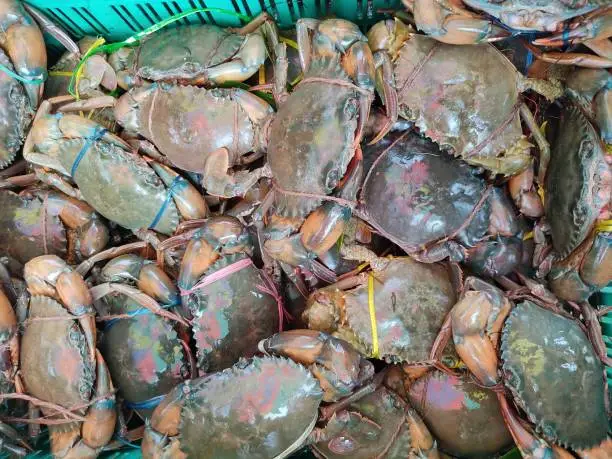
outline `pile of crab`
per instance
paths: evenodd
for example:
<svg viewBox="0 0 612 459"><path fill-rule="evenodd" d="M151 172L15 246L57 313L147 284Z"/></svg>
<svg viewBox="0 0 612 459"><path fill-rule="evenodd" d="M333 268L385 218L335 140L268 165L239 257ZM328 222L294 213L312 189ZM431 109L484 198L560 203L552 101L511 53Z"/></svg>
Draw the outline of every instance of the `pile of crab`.
<svg viewBox="0 0 612 459"><path fill-rule="evenodd" d="M611 408L605 368L612 365L598 319L612 311L597 294L612 281L612 9L607 0L404 0L405 10L374 12L367 31L343 18L299 19L292 30L278 29L273 9L232 28L207 24L201 8L157 24L117 44L94 37L71 37L41 12L19 0L0 1L0 458L45 453L61 458L119 457L137 450L145 458L517 458L612 458ZM50 66L42 31L53 36L68 50Z"/></svg>

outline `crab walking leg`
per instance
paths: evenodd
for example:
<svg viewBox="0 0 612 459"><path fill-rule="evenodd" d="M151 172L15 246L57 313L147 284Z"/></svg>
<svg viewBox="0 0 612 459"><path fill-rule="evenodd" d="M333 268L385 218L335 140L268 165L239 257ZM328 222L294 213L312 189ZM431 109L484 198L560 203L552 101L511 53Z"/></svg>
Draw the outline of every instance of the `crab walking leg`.
<svg viewBox="0 0 612 459"><path fill-rule="evenodd" d="M439 41L450 44L465 45L496 41L506 38L509 33L489 20L483 18L461 7L462 1L456 1L443 2L439 0L403 0L404 5L413 13L418 29Z"/></svg>
<svg viewBox="0 0 612 459"><path fill-rule="evenodd" d="M476 377L480 383L486 386L495 386L499 381L497 372L498 364L497 346L501 329L504 321L511 309L511 304L499 290L491 286L486 286L478 284L483 290L475 291L471 290L466 292L463 297L453 308L450 313L454 344L458 355ZM471 285L473 277L466 280L466 285Z"/></svg>
<svg viewBox="0 0 612 459"><path fill-rule="evenodd" d="M274 73L273 90L273 96L278 107L286 101L289 96L287 89L288 67L288 61L287 57L286 44L280 42L276 47L275 69Z"/></svg>
<svg viewBox="0 0 612 459"><path fill-rule="evenodd" d="M522 119L527 125L531 133L533 138L538 146L540 154L540 161L538 171L538 179L539 183L543 184L545 179L548 166L550 159L550 145L540 131L539 127L530 109L525 104L521 104L520 109L520 114Z"/></svg>
<svg viewBox="0 0 612 459"><path fill-rule="evenodd" d="M96 329L93 305L93 300L88 287L82 276L68 266L65 261L54 255L43 255L29 261L24 265L24 277L31 295L44 295L52 297L58 297L70 313L77 318L83 330L87 343L89 355L92 361L96 361Z"/></svg>

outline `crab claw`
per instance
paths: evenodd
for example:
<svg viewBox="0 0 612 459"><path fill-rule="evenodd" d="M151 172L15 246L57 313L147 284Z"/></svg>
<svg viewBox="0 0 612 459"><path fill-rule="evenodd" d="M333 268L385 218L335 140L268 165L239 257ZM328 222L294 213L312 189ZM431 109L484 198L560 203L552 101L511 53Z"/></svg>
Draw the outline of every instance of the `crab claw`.
<svg viewBox="0 0 612 459"><path fill-rule="evenodd" d="M39 79L44 81L47 74L47 55L43 36L38 26L22 5L21 1L13 0L2 0L0 4L0 25L3 32L0 41L0 45L8 54L17 73L27 79ZM32 109L36 109L40 102L43 91L43 84L25 84L25 88L29 98Z"/></svg>
<svg viewBox="0 0 612 459"><path fill-rule="evenodd" d="M368 361L347 342L318 331L310 330L292 330L279 333L260 342L258 348L262 353L281 355L289 358L308 367L313 374L318 380L324 392L323 400L329 402L336 401L352 393L355 388L361 385L372 377L374 373L373 365Z"/></svg>
<svg viewBox="0 0 612 459"><path fill-rule="evenodd" d="M544 209L542 201L534 186L534 177L533 164L522 172L511 177L508 182L508 188L516 206L523 215L532 218L540 218L544 213Z"/></svg>
<svg viewBox="0 0 612 459"><path fill-rule="evenodd" d="M608 7L602 11L598 11L569 25L568 29L556 34L546 37L534 40L533 44L540 46L557 47L568 45L576 45L589 40L593 40L606 39L612 37L612 8Z"/></svg>

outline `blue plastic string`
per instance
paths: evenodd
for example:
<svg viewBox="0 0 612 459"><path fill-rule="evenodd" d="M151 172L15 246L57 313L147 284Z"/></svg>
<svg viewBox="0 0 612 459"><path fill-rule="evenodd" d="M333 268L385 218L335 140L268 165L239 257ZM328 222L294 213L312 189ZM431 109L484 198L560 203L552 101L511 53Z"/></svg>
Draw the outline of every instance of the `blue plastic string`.
<svg viewBox="0 0 612 459"><path fill-rule="evenodd" d="M130 317L128 318L133 318L140 315L149 314L155 314L145 307L141 307L136 310L132 311L126 314ZM111 327L122 319L116 318L110 320L106 323L104 327L104 331L108 331ZM169 309L178 306L179 302L176 302L165 305L160 305L164 309Z"/></svg>
<svg viewBox="0 0 612 459"><path fill-rule="evenodd" d="M177 175L173 181L168 189L168 193L164 202L160 208L158 212L153 221L149 227L149 229L154 229L157 225L170 202L174 194L174 190L178 183L184 179Z"/></svg>
<svg viewBox="0 0 612 459"><path fill-rule="evenodd" d="M25 77L18 74L6 66L0 63L0 70L11 77L25 84L39 85L45 82L46 78L47 77L43 75L34 77Z"/></svg>
<svg viewBox="0 0 612 459"><path fill-rule="evenodd" d="M139 402L132 402L124 401L124 406L130 409L137 410L153 409L157 407L161 401L165 398L165 394L164 394Z"/></svg>
<svg viewBox="0 0 612 459"><path fill-rule="evenodd" d="M71 175L73 178L80 163L86 153L94 142L98 140L104 136L108 129L98 126L94 130L93 135L86 138L86 140L78 154L72 166L71 171Z"/></svg>

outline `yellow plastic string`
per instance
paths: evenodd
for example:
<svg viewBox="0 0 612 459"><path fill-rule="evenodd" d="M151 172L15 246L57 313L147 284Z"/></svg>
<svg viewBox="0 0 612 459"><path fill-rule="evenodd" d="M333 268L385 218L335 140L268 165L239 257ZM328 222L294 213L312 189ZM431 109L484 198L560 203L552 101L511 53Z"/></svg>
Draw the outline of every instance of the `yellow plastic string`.
<svg viewBox="0 0 612 459"><path fill-rule="evenodd" d="M608 155L612 155L612 144L606 144L605 149L605 153Z"/></svg>
<svg viewBox="0 0 612 459"><path fill-rule="evenodd" d="M302 80L303 76L303 72L301 72L290 84L292 87L296 85L298 82Z"/></svg>
<svg viewBox="0 0 612 459"><path fill-rule="evenodd" d="M538 184L537 187L537 193L539 196L543 204L545 201L545 194L543 186Z"/></svg>
<svg viewBox="0 0 612 459"><path fill-rule="evenodd" d="M546 130L548 123L548 121L544 121L539 128L540 133L544 136L546 136Z"/></svg>
<svg viewBox="0 0 612 459"><path fill-rule="evenodd" d="M291 39L286 37L280 36L279 39L282 43L284 43L293 48L297 50L298 49L298 45L297 42Z"/></svg>
<svg viewBox="0 0 612 459"><path fill-rule="evenodd" d="M75 76L74 84L74 88L76 100L80 100L79 90L78 90L80 79L82 75L84 69L84 65L80 65L77 70ZM92 54L95 49L99 47L105 43L105 38L100 37L95 40L93 44L88 48L84 55L84 59Z"/></svg>
<svg viewBox="0 0 612 459"><path fill-rule="evenodd" d="M50 76L59 76L72 77L73 73L72 71L49 71L48 74Z"/></svg>
<svg viewBox="0 0 612 459"><path fill-rule="evenodd" d="M371 272L368 277L368 304L371 323L372 333L372 357L379 359L379 347L377 329L376 313L375 309L374 296L374 277Z"/></svg>
<svg viewBox="0 0 612 459"><path fill-rule="evenodd" d="M595 228L596 232L612 232L612 219L606 219L608 220L603 220L597 223L596 227Z"/></svg>
<svg viewBox="0 0 612 459"><path fill-rule="evenodd" d="M258 77L259 83L259 85L264 85L266 82L266 76L265 65L261 65L259 69Z"/></svg>
<svg viewBox="0 0 612 459"><path fill-rule="evenodd" d="M526 241L534 238L534 233L533 231L529 231L523 236L523 240Z"/></svg>

